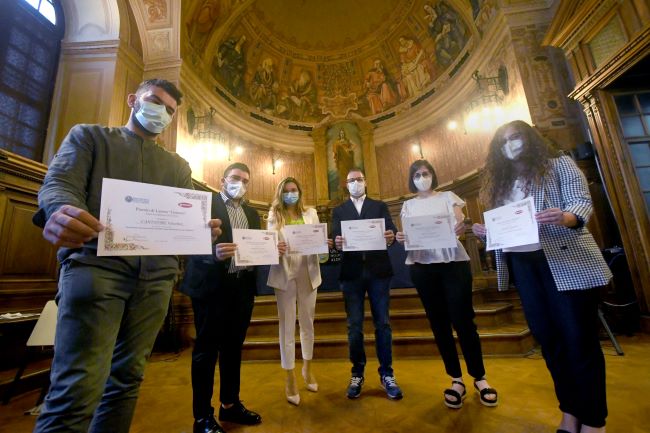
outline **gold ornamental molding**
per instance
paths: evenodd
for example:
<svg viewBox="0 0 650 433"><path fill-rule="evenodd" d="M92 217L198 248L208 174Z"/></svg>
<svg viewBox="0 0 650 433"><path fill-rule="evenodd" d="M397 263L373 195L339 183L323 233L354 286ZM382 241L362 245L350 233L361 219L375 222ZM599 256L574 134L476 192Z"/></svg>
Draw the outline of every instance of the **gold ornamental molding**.
<svg viewBox="0 0 650 433"><path fill-rule="evenodd" d="M592 32L597 23L611 11L616 6L622 3L624 0L592 0L586 2L578 7L578 12L574 11L573 17L564 23L562 27L553 38L545 38L542 44L546 44L562 48L566 52L572 52L576 46ZM551 32L555 26L551 25ZM573 2L566 2L570 5Z"/></svg>
<svg viewBox="0 0 650 433"><path fill-rule="evenodd" d="M574 90L568 96L571 98L578 100L582 99L586 94L595 88L602 88L614 81L640 59L650 53L650 24L649 24L631 40L616 54L587 78L578 84Z"/></svg>

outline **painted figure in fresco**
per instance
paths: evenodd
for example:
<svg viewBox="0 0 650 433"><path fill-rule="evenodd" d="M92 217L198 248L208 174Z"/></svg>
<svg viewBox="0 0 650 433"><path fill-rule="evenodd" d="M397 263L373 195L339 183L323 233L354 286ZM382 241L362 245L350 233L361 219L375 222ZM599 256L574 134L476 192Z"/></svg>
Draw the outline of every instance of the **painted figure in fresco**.
<svg viewBox="0 0 650 433"><path fill-rule="evenodd" d="M257 108L270 114L274 113L277 105L277 96L279 85L275 77L273 61L271 58L265 58L257 70L251 83L250 92L251 99Z"/></svg>
<svg viewBox="0 0 650 433"><path fill-rule="evenodd" d="M347 137L344 129L340 129L339 133L339 137L333 144L332 148L334 161L336 165L340 187L344 189L346 186L346 178L349 171L355 166L354 159L354 152L352 144Z"/></svg>
<svg viewBox="0 0 650 433"><path fill-rule="evenodd" d="M289 94L287 98L287 103L290 107L291 110L290 117L297 120L304 121L305 116L313 113L316 100L316 89L313 82L311 73L309 71L302 69L298 78L289 86Z"/></svg>
<svg viewBox="0 0 650 433"><path fill-rule="evenodd" d="M381 60L376 58L373 68L369 70L365 78L365 86L367 90L366 96L373 115L381 112L396 104L398 100L395 83L385 69Z"/></svg>
<svg viewBox="0 0 650 433"><path fill-rule="evenodd" d="M453 9L442 0L433 7L428 4L423 5L426 13L425 19L429 28L429 33L436 43L435 53L437 62L444 67L449 66L458 55L466 43L466 29L464 23Z"/></svg>
<svg viewBox="0 0 650 433"><path fill-rule="evenodd" d="M243 76L245 71L245 57L243 49L243 45L246 40L246 36L242 35L238 41L234 38L230 38L220 45L216 58L213 64L213 76L218 79L221 76L221 81L227 88L233 96L240 96L244 90Z"/></svg>
<svg viewBox="0 0 650 433"><path fill-rule="evenodd" d="M415 96L420 93L430 81L430 74L427 68L424 51L418 43L414 40L405 36L399 37L399 52L400 56L402 85L400 89L402 98Z"/></svg>
<svg viewBox="0 0 650 433"><path fill-rule="evenodd" d="M218 4L219 0L204 0L201 6L196 11L190 23L187 24L190 43L198 48L203 48L208 36L209 35L217 20L219 12Z"/></svg>

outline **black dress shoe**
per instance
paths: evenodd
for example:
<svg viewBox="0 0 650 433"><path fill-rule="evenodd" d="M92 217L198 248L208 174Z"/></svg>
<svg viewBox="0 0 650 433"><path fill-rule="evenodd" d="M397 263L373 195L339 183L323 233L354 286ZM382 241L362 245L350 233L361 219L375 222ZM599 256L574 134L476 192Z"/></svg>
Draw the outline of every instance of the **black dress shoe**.
<svg viewBox="0 0 650 433"><path fill-rule="evenodd" d="M227 409L221 406L219 410L219 420L245 425L255 425L261 423L261 415L246 409L241 402L237 402L231 407Z"/></svg>
<svg viewBox="0 0 650 433"><path fill-rule="evenodd" d="M226 433L224 429L218 424L213 415L209 417L195 420L193 428L193 433Z"/></svg>

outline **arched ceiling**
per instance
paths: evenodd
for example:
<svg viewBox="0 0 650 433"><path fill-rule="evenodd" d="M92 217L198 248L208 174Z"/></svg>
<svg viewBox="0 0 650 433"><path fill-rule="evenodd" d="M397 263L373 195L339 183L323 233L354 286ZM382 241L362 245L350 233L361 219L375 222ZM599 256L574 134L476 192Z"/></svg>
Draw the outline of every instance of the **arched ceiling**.
<svg viewBox="0 0 650 433"><path fill-rule="evenodd" d="M446 82L462 65L481 33L476 23L481 20L482 5L494 3L489 0L282 0L199 0L183 7L182 57L214 92L241 112L248 110L252 117L268 124L310 128L320 123L343 118L364 118L373 122L431 96L438 84Z"/></svg>

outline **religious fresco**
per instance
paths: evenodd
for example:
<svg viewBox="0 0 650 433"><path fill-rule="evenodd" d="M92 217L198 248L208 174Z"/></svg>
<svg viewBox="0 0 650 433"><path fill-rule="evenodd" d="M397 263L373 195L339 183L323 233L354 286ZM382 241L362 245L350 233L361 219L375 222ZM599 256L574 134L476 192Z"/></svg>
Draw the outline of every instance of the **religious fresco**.
<svg viewBox="0 0 650 433"><path fill-rule="evenodd" d="M460 61L472 38L480 34L472 20L480 19L484 4L491 4L493 0L387 0L396 19L392 23L382 8L380 16L372 17L359 32L359 41L350 38L357 33L350 29L348 34L332 36L315 28L313 42L288 33L294 28L279 28L279 23L269 22L280 15L263 0L252 4L250 12L229 23L228 28L221 29L213 23L220 18L219 0L204 0L188 19L187 28L190 44L196 47L214 47L207 71L220 88L246 107L272 119L310 124L356 117L372 118L393 110L400 105L412 101L436 87L436 81ZM360 7L335 0L329 7ZM210 35L217 31L221 36L209 44ZM323 17L325 28L333 17ZM323 51L315 48L329 46L332 51ZM296 31L309 32L296 25ZM293 7L306 7L300 2Z"/></svg>
<svg viewBox="0 0 650 433"><path fill-rule="evenodd" d="M363 158L361 142L358 126L351 122L344 122L335 124L327 130L327 141L328 185L329 199L340 199L345 196L347 175L350 170L355 167L363 168Z"/></svg>

